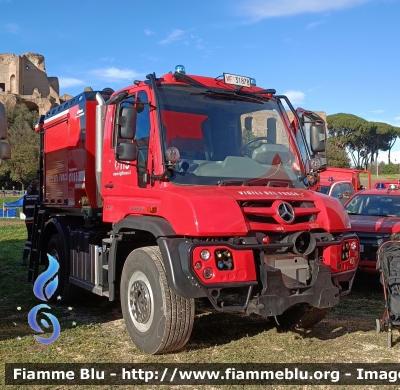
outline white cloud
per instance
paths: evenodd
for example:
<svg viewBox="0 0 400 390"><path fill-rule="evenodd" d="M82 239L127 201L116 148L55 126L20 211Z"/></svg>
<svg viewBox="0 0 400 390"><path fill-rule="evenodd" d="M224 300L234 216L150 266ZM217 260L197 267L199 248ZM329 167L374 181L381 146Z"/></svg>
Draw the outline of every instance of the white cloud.
<svg viewBox="0 0 400 390"><path fill-rule="evenodd" d="M65 78L61 77L57 79L59 79L59 83L61 88L67 88L71 87L78 86L85 84L86 83L82 80L75 78Z"/></svg>
<svg viewBox="0 0 400 390"><path fill-rule="evenodd" d="M113 67L108 68L98 69L90 71L91 75L103 80L109 81L113 82L114 81L133 80L141 76L140 74L133 70L125 69L120 69Z"/></svg>
<svg viewBox="0 0 400 390"><path fill-rule="evenodd" d="M286 92L282 95L286 95L291 102L291 103L295 105L304 103L305 98L305 94L302 92L300 91L290 90Z"/></svg>
<svg viewBox="0 0 400 390"><path fill-rule="evenodd" d="M378 109L379 110L375 110L371 111L371 113L378 114L380 114L384 112L384 110Z"/></svg>
<svg viewBox="0 0 400 390"><path fill-rule="evenodd" d="M105 62L112 62L116 59L113 57L104 57L100 59L100 61Z"/></svg>
<svg viewBox="0 0 400 390"><path fill-rule="evenodd" d="M393 118L397 121L400 121L400 116Z"/></svg>
<svg viewBox="0 0 400 390"><path fill-rule="evenodd" d="M320 25L324 23L323 21L316 21L318 22L313 22L307 25L306 28L307 30L315 28Z"/></svg>
<svg viewBox="0 0 400 390"><path fill-rule="evenodd" d="M348 8L363 4L372 0L368 0L299 0L247 0L246 4L239 6L238 13L243 16L247 15L255 21L266 18L277 17L307 13L317 13Z"/></svg>
<svg viewBox="0 0 400 390"><path fill-rule="evenodd" d="M148 29L145 29L144 31L145 35L149 36L151 35L155 35L155 32Z"/></svg>
<svg viewBox="0 0 400 390"><path fill-rule="evenodd" d="M159 40L159 44L164 45L170 44L174 42L182 39L184 35L184 31L179 29L175 29L169 33L166 38L160 41Z"/></svg>
<svg viewBox="0 0 400 390"><path fill-rule="evenodd" d="M20 28L19 27L17 24L13 23L8 23L4 25L4 26L7 32L8 32L12 34L16 34L18 33Z"/></svg>

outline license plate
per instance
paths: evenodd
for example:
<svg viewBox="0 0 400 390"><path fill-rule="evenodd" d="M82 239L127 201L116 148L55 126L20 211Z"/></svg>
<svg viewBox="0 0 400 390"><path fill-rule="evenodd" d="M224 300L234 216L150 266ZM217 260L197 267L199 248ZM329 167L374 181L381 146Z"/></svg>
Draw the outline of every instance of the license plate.
<svg viewBox="0 0 400 390"><path fill-rule="evenodd" d="M360 245L360 252L364 252L364 245Z"/></svg>
<svg viewBox="0 0 400 390"><path fill-rule="evenodd" d="M224 82L227 84L235 85L239 86L248 87L250 88L251 86L251 78L243 76L234 75L232 74L225 73L223 74L224 78Z"/></svg>

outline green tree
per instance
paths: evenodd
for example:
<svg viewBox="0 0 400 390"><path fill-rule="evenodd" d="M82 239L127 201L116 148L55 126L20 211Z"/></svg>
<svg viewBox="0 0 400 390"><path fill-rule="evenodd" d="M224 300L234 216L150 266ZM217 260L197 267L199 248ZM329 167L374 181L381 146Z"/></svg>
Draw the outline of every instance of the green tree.
<svg viewBox="0 0 400 390"><path fill-rule="evenodd" d="M10 179L21 184L22 189L30 181L37 176L37 172L39 164L39 135L33 131L38 118L38 112L29 110L24 104L12 106L6 104L6 110L8 130L8 141L11 146L11 159L4 161L0 167L0 177L9 176Z"/></svg>
<svg viewBox="0 0 400 390"><path fill-rule="evenodd" d="M335 146L341 148L349 148L354 165L360 168L365 168L377 159L379 151L389 151L389 163L390 161L390 151L400 134L400 128L392 126L386 123L378 122L369 122L364 119L351 114L338 113L327 117L328 129L328 136L332 138Z"/></svg>
<svg viewBox="0 0 400 390"><path fill-rule="evenodd" d="M340 147L336 144L336 140L332 137L331 136L328 140L327 150L328 160L329 166L333 167L342 168L350 168L350 159L345 149Z"/></svg>

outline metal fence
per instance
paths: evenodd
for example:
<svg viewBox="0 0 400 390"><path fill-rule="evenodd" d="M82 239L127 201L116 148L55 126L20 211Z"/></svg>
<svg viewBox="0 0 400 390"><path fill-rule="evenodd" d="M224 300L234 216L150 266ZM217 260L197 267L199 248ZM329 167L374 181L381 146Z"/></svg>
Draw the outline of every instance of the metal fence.
<svg viewBox="0 0 400 390"><path fill-rule="evenodd" d="M18 198L22 197L25 193L27 191L23 190L23 191L18 190L12 191L14 190L4 190L4 193L1 189L0 191L0 198L3 197L18 197Z"/></svg>

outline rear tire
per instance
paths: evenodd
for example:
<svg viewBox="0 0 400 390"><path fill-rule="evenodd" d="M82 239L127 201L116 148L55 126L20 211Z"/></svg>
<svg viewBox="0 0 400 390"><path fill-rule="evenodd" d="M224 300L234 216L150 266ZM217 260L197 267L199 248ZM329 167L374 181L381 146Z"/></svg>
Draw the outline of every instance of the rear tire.
<svg viewBox="0 0 400 390"><path fill-rule="evenodd" d="M158 354L175 351L184 347L188 340L192 331L195 312L195 306L194 299L186 299L175 294L170 288L168 284L163 262L159 248L155 246L136 249L130 253L125 262L122 273L121 282L121 307L127 330L134 344L142 351L149 354Z"/></svg>
<svg viewBox="0 0 400 390"><path fill-rule="evenodd" d="M329 311L329 308L321 308L311 307L307 304L299 304L289 308L285 312L280 315L270 318L275 325L286 328L293 327L304 329L305 328L310 328L314 326L322 320L326 316Z"/></svg>
<svg viewBox="0 0 400 390"><path fill-rule="evenodd" d="M64 254L64 249L61 238L59 234L54 234L50 239L47 246L47 251L45 255L49 254L59 263L58 278L58 286L54 293L49 299L52 301L71 302L75 300L81 290L78 286L71 284L68 280L69 275L66 275L66 260Z"/></svg>

